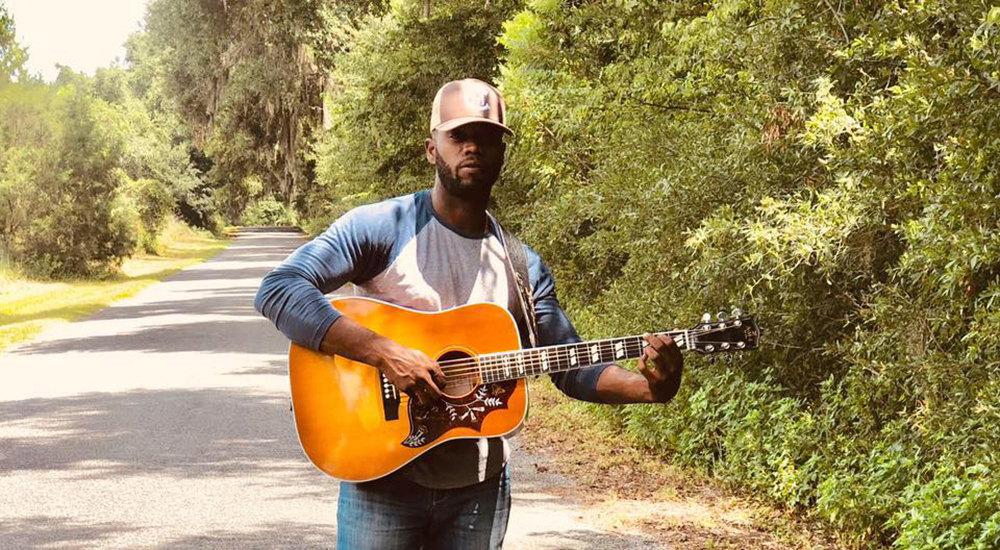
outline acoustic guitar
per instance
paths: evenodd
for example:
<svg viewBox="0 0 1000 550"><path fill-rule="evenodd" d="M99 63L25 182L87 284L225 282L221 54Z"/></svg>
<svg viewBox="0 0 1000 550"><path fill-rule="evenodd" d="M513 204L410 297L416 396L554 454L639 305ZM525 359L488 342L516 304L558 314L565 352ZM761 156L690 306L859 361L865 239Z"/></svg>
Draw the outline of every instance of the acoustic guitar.
<svg viewBox="0 0 1000 550"><path fill-rule="evenodd" d="M508 310L493 303L475 303L440 312L422 312L367 298L351 297L331 300L336 309L367 328L436 359L447 379L443 398L426 407L402 394L374 367L338 356L331 356L292 344L290 351L290 382L296 430L306 455L322 471L338 479L355 482L373 480L392 473L435 446L454 439L500 436L516 431L526 415L528 400L525 378L641 357L647 343L640 335L520 350L519 330ZM712 319L708 314L694 328L667 332L682 350L711 355L756 349L760 334L753 317L734 312L733 317Z"/></svg>

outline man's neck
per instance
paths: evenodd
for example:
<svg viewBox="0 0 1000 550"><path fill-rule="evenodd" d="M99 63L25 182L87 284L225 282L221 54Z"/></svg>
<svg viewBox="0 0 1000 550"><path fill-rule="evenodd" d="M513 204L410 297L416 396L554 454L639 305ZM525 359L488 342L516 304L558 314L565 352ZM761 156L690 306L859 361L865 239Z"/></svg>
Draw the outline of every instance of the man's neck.
<svg viewBox="0 0 1000 550"><path fill-rule="evenodd" d="M474 235L486 233L487 221L486 207L488 202L488 195L482 198L470 199L455 196L449 193L440 182L436 181L431 193L432 203L435 212L453 227L463 233Z"/></svg>

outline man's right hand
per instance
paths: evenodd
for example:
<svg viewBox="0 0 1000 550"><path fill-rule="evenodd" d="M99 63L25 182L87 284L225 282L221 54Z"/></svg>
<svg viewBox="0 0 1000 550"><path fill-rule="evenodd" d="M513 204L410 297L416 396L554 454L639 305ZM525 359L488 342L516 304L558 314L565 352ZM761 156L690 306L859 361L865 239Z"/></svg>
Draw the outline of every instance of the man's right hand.
<svg viewBox="0 0 1000 550"><path fill-rule="evenodd" d="M396 388L414 398L418 399L422 405L429 405L441 397L441 389L446 383L446 378L439 365L428 356L422 352L405 347L387 339L382 339L375 348L384 348L376 351L378 358L375 365Z"/></svg>
<svg viewBox="0 0 1000 550"><path fill-rule="evenodd" d="M440 388L446 385L446 378L439 365L424 353L406 347L375 333L347 317L343 315L331 325L324 337L320 350L331 355L337 355L377 367L395 387L426 406L440 398L442 393Z"/></svg>

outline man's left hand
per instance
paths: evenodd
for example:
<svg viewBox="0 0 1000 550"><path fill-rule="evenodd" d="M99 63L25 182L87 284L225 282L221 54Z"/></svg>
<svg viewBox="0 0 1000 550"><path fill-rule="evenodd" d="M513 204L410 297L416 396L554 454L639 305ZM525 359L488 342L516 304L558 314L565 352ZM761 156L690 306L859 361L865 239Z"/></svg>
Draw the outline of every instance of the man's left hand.
<svg viewBox="0 0 1000 550"><path fill-rule="evenodd" d="M642 337L650 344L645 349L643 354L638 360L638 366L641 373L646 379L653 402L667 402L675 396L680 386L683 367L683 359L680 349L672 339L666 334L647 334Z"/></svg>

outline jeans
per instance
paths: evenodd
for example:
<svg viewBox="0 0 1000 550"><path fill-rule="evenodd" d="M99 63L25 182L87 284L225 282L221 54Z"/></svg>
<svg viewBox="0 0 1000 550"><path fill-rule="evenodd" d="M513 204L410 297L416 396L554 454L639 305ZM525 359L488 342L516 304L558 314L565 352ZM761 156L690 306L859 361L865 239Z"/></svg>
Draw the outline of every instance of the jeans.
<svg viewBox="0 0 1000 550"><path fill-rule="evenodd" d="M499 550L502 546L510 511L510 481L506 467L499 475L477 484L456 489L430 489L395 476L360 484L342 482L340 490L337 515L337 549L343 550Z"/></svg>

